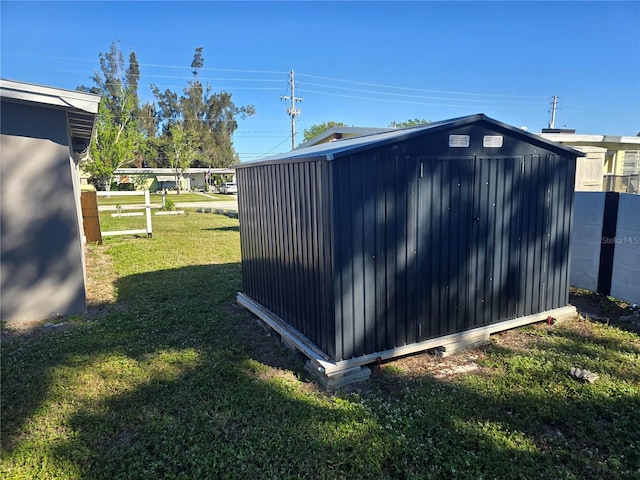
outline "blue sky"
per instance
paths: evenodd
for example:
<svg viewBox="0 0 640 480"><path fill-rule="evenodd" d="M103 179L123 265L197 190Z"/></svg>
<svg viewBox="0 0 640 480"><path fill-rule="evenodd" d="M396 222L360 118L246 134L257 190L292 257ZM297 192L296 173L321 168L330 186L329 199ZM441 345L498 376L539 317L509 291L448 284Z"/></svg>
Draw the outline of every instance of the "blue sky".
<svg viewBox="0 0 640 480"><path fill-rule="evenodd" d="M536 132L548 125L551 96L560 96L555 126L575 128L578 133L636 135L640 130L640 2L200 2L4 2L0 3L1 28L0 77L69 89L91 84L90 77L98 67L98 53L107 51L112 41L118 40L125 55L134 50L141 65L140 96L151 101L150 83L180 92L191 75L189 67L196 47L204 47L205 67L200 75L216 90L227 90L237 105L253 104L258 114L241 122L233 141L242 162L291 149L290 122L282 95L288 95L288 71L296 70L297 95L303 97L297 124L297 143L302 143L302 131L313 124L334 120L348 125L386 127L392 122L416 118L440 120L481 112L501 121Z"/></svg>

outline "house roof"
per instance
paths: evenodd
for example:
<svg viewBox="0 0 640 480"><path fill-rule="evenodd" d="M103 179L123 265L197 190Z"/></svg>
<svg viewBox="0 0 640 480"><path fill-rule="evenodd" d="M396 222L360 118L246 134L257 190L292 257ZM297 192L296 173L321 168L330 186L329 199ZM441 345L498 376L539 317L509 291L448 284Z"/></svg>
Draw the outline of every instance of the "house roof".
<svg viewBox="0 0 640 480"><path fill-rule="evenodd" d="M64 110L67 112L67 121L71 137L73 142L87 146L90 142L101 97L98 95L52 87L32 84L4 79L0 79L0 98L5 101L20 103L40 104L52 108Z"/></svg>
<svg viewBox="0 0 640 480"><path fill-rule="evenodd" d="M296 147L296 150L308 147L322 143L328 138L336 136L340 136L331 141L339 140L341 136L348 135L350 138L356 136L362 136L396 130L391 128L364 127L342 126L333 126L308 141L301 144Z"/></svg>
<svg viewBox="0 0 640 480"><path fill-rule="evenodd" d="M484 123L508 132L512 135L518 137L527 142L543 146L553 151L570 155L576 157L585 155L576 150L551 141L504 123L500 122L480 113L473 115L435 122L424 125L388 131L357 137L342 139L305 148L296 149L282 154L272 156L257 160L236 165L235 168L249 167L276 161L284 161L320 158L331 160L342 155L350 155L374 148L380 147L407 140L438 131L451 129L475 123Z"/></svg>
<svg viewBox="0 0 640 480"><path fill-rule="evenodd" d="M583 134L568 133L562 132L557 133L553 132L551 133L543 132L538 135L548 140L572 146L601 146L606 148L624 150L640 150L640 136L623 136L605 135Z"/></svg>

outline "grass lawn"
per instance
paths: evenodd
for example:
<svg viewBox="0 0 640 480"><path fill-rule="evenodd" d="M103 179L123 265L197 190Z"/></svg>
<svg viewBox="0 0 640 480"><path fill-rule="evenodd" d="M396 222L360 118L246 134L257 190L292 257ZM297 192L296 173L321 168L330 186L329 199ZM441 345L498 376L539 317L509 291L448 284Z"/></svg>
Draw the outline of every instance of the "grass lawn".
<svg viewBox="0 0 640 480"><path fill-rule="evenodd" d="M443 360L419 354L377 366L370 380L330 394L319 389L304 373L302 360L256 324L255 319L234 302L241 285L238 221L220 215L191 213L185 216L154 217L154 238L108 238L103 246L89 245L87 252L91 309L87 316L62 319L59 327L36 326L30 329L3 329L1 409L2 456L0 475L8 479L381 479L393 478L474 479L640 479L640 336L611 325L581 320L553 326L541 324L495 335L489 346ZM580 383L568 375L574 365L599 374L596 383Z"/></svg>
<svg viewBox="0 0 640 480"><path fill-rule="evenodd" d="M192 193L182 193L179 195L172 193L166 196L174 202L194 202L213 201L217 200L224 201L235 199L236 195L226 195L214 193L207 193L204 195ZM113 195L108 197L98 196L98 206L130 205L144 204L144 194L139 195L123 196ZM151 203L162 204L162 194L150 193L150 197Z"/></svg>

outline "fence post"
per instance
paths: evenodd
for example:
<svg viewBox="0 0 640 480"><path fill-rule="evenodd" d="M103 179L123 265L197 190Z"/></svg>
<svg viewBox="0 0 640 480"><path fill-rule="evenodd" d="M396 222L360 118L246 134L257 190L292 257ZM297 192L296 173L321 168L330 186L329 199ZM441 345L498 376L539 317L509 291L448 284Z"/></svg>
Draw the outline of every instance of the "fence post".
<svg viewBox="0 0 640 480"><path fill-rule="evenodd" d="M152 232L151 209L150 194L149 190L145 190L144 192L145 200L146 220L147 234L149 238L152 237Z"/></svg>

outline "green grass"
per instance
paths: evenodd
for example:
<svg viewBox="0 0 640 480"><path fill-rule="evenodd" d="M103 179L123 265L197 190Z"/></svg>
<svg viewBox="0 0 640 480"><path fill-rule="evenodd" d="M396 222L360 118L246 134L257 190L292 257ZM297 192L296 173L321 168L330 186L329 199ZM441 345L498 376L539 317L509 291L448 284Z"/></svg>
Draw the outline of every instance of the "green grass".
<svg viewBox="0 0 640 480"><path fill-rule="evenodd" d="M369 381L332 394L320 390L306 378L301 359L281 346L234 302L241 287L238 221L219 215L192 213L186 216L154 217L154 238L111 238L103 246L89 245L88 258L106 254L115 269L117 297L112 304L84 318L67 318L63 327L18 334L5 331L2 346L1 430L3 479L284 479L489 478L506 479L631 479L640 477L640 337L612 326L579 321L554 326L538 325L495 336L487 350L477 352L480 371L439 379L417 367L421 357L381 365ZM601 375L595 384L577 383L567 372L575 365Z"/></svg>
<svg viewBox="0 0 640 480"><path fill-rule="evenodd" d="M169 198L175 202L202 202L219 200L222 201L231 200L237 198L233 195L226 195L210 193L206 193L207 196L191 193L182 193L179 195L173 193L168 195ZM128 205L144 204L144 194L123 196L113 195L108 197L98 196L98 206L105 206ZM158 204L162 203L162 194L150 193L150 197L151 203Z"/></svg>

